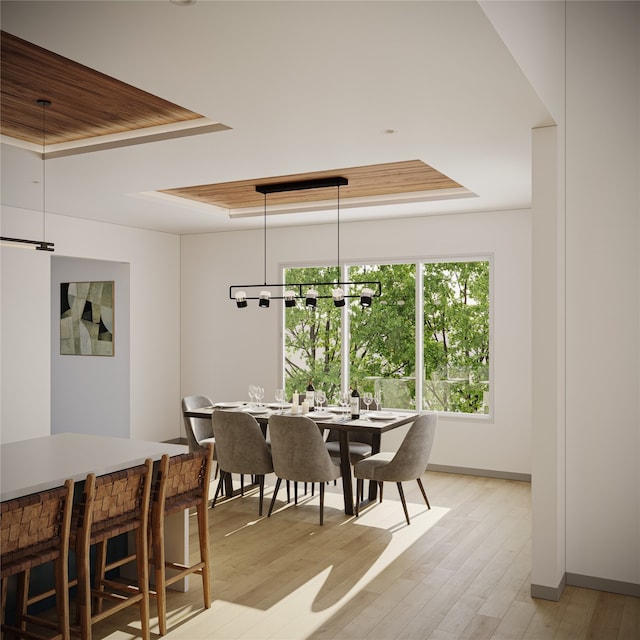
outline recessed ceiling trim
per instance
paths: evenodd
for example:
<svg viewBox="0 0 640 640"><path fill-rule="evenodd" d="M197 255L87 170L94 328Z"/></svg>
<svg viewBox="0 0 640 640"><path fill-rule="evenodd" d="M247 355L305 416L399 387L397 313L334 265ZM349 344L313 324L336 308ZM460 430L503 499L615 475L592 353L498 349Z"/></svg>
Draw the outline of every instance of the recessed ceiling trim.
<svg viewBox="0 0 640 640"><path fill-rule="evenodd" d="M404 198L401 194L420 193L427 191L438 193L464 186L419 160L410 160L382 164L353 167L282 176L276 176L222 183L205 184L166 189L164 192L200 202L217 205L236 212L254 207L264 207L263 198L257 189L271 185L291 182L295 183L333 178L337 175L342 177L348 181L341 190L340 197L346 201L366 197L383 198L393 194ZM323 202L335 198L335 187L328 187L283 192L275 191L269 198L269 207L276 208L291 204ZM312 204L311 211L318 205Z"/></svg>
<svg viewBox="0 0 640 640"><path fill-rule="evenodd" d="M231 128L219 122L215 122L207 118L199 118L201 119L158 126L115 134L111 134L70 142L46 145L44 158L56 158L91 152L159 141L230 130ZM2 143L36 152L42 156L42 146L1 134L0 139Z"/></svg>
<svg viewBox="0 0 640 640"><path fill-rule="evenodd" d="M340 211L347 209L382 205L402 204L476 197L478 195L463 187L451 189L443 189L436 192L429 191L359 197L340 200ZM336 199L332 200L274 205L267 206L267 216L307 212L317 212L331 210L336 208ZM246 208L229 210L229 218L236 219L264 216L264 207L250 207Z"/></svg>

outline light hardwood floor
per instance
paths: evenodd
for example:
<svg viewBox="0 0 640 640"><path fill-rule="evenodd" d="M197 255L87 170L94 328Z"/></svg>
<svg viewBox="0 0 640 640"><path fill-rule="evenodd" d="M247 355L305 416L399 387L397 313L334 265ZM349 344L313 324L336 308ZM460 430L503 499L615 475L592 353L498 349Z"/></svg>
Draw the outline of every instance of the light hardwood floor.
<svg viewBox="0 0 640 640"><path fill-rule="evenodd" d="M283 488L272 518L259 518L255 493L216 505L210 514L213 604L209 610L202 609L201 581L192 576L188 593L170 592L167 640L236 639L310 640L481 639L640 639L640 599L567 586L559 603L530 598L530 484L521 482L428 472L423 480L433 509L427 512L416 483L407 483L405 490L413 523L407 527L395 486L386 484L384 502L367 508L357 520L342 513L340 485L328 487L324 527L318 525L318 495L303 497L299 505L285 505ZM94 626L94 639L124 640L139 637L139 623L134 609ZM265 502L265 515L275 482L270 475ZM157 619L152 619L152 637L157 637ZM191 535L192 554L198 548L195 535Z"/></svg>

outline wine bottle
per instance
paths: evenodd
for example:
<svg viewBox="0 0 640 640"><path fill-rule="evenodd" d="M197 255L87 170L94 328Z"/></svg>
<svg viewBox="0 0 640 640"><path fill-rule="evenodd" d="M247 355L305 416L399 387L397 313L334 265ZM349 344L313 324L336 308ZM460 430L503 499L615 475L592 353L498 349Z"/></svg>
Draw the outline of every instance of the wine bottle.
<svg viewBox="0 0 640 640"><path fill-rule="evenodd" d="M309 379L308 385L306 389L306 398L309 407L309 411L314 411L315 397L315 391L311 379Z"/></svg>
<svg viewBox="0 0 640 640"><path fill-rule="evenodd" d="M356 386L354 386L352 390L350 403L351 419L355 420L359 419L360 415L360 396Z"/></svg>

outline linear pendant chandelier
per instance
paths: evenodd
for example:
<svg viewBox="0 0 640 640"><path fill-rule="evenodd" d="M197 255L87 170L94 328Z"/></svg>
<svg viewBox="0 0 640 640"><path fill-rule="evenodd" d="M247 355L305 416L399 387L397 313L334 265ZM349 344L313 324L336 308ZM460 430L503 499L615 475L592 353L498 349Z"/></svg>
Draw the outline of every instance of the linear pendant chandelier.
<svg viewBox="0 0 640 640"><path fill-rule="evenodd" d="M8 237L4 236L0 238L0 244L8 246L14 246L26 248L35 248L36 250L54 252L54 243L45 241L46 233L46 220L45 191L46 186L45 179L45 163L46 123L45 113L46 109L52 103L48 100L44 99L38 99L37 104L42 107L42 198L43 220L43 240L36 240Z"/></svg>
<svg viewBox="0 0 640 640"><path fill-rule="evenodd" d="M268 308L271 300L284 300L285 307L294 307L300 299L307 308L314 309L319 299L332 299L336 307L343 307L347 298L360 298L360 305L365 308L371 306L373 298L382 296L381 281L357 281L309 282L285 283L267 283L266 277L267 267L267 239L266 235L267 213L267 194L330 187L337 187L337 267L340 274L340 186L347 185L349 181L343 177L326 178L261 185L256 185L256 191L264 195L264 284L233 285L229 286L229 298L235 301L238 308L246 308L249 300L258 300L259 308ZM322 293L330 289L331 293Z"/></svg>

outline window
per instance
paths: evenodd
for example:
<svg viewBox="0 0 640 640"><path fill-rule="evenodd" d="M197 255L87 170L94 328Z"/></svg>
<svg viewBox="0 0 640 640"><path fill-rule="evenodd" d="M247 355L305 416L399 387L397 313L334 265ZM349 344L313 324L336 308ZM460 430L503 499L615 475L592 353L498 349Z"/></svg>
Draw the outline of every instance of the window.
<svg viewBox="0 0 640 640"><path fill-rule="evenodd" d="M369 309L362 309L358 298L353 298L342 308L335 307L330 299L320 300L313 311L300 304L284 310L284 381L287 395L304 390L310 378L317 389L323 389L332 403L341 388L357 387L360 393L381 391L384 407L429 409L441 412L470 414L489 413L490 314L490 267L488 259L449 262L441 261L347 266L342 279L354 282L376 280L382 283L382 294ZM338 267L297 267L284 269L285 282L338 281Z"/></svg>
<svg viewBox="0 0 640 640"><path fill-rule="evenodd" d="M488 413L489 368L489 261L463 262L447 262L423 263L423 325L424 329L423 348L423 407L438 411L461 413Z"/></svg>

